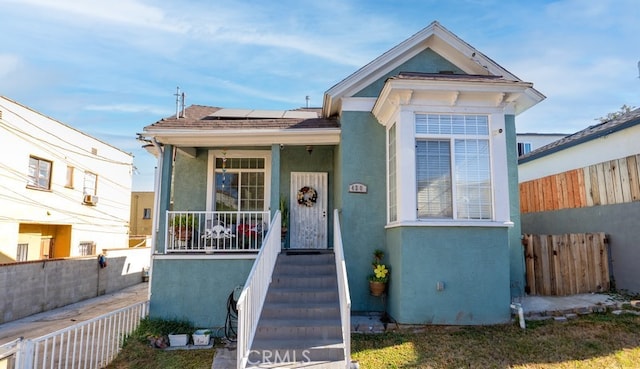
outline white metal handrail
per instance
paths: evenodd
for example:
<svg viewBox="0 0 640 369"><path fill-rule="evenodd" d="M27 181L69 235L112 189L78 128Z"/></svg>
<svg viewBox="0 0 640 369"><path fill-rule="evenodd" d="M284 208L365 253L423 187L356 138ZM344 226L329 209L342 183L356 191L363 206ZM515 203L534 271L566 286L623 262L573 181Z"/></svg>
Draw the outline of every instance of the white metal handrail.
<svg viewBox="0 0 640 369"><path fill-rule="evenodd" d="M265 240L255 261L243 289L237 302L238 316L237 359L237 369L243 369L246 367L258 323L277 258L281 250L281 213L277 211L269 227Z"/></svg>
<svg viewBox="0 0 640 369"><path fill-rule="evenodd" d="M341 233L341 229L339 217L339 212L336 208L334 211L334 249L337 277L340 306L340 311L342 327L342 334L344 345L345 368L350 368L351 364L350 350L351 348L351 301L345 260Z"/></svg>
<svg viewBox="0 0 640 369"><path fill-rule="evenodd" d="M0 368L15 369L17 368L16 361L16 356L20 351L24 338L21 337L19 338L1 345L0 346Z"/></svg>
<svg viewBox="0 0 640 369"><path fill-rule="evenodd" d="M165 235L166 253L193 253L246 252L258 252L268 231L270 220L270 211L167 211L165 222L166 230Z"/></svg>
<svg viewBox="0 0 640 369"><path fill-rule="evenodd" d="M132 333L139 325L141 320L148 315L149 301L144 301L100 316L61 330L33 339L21 340L16 357L15 369L56 369L69 368L98 369L106 366L117 356L121 349L124 339Z"/></svg>

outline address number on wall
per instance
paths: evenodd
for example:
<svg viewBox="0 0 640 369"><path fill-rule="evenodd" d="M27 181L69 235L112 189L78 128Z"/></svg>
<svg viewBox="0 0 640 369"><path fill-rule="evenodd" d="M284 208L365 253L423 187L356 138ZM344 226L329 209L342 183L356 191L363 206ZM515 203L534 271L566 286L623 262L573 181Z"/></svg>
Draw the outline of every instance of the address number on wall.
<svg viewBox="0 0 640 369"><path fill-rule="evenodd" d="M359 183L353 183L349 185L349 192L352 193L357 193L366 194L368 191L367 187L365 184Z"/></svg>

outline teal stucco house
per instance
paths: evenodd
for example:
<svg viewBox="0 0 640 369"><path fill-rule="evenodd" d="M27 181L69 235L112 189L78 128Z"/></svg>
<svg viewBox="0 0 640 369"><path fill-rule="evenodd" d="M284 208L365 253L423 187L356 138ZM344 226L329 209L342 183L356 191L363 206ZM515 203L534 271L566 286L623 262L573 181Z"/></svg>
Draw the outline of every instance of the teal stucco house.
<svg viewBox="0 0 640 369"><path fill-rule="evenodd" d="M277 238L277 250L333 250L339 241L343 253L352 312L385 310L398 323L474 325L509 322L512 298L523 295L524 272L519 210L515 117L545 99L541 93L435 22L369 63L326 91L322 107L279 111L244 110L194 105L144 128L142 136L152 142L159 159L155 245L152 266L150 315L187 318L199 326L216 327L224 325L227 296L235 289L245 287L259 252L269 237ZM368 279L374 249L385 250L384 262L391 270L387 293L382 299L369 294ZM183 221L193 225L188 229L175 226Z"/></svg>

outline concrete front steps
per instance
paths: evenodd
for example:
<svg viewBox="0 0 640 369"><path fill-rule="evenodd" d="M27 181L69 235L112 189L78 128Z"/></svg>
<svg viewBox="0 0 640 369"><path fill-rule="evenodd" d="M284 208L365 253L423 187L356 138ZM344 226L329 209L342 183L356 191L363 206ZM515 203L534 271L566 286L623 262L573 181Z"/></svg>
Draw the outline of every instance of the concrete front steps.
<svg viewBox="0 0 640 369"><path fill-rule="evenodd" d="M274 271L249 357L249 368L344 368L345 366L338 293L334 254L329 251L318 251L288 250L279 255Z"/></svg>

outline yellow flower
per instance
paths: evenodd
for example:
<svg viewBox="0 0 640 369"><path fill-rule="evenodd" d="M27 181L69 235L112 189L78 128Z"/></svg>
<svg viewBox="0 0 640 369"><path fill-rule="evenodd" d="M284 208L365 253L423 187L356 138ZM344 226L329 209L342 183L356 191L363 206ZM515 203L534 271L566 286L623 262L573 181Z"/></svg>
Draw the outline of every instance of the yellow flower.
<svg viewBox="0 0 640 369"><path fill-rule="evenodd" d="M385 265L381 264L379 264L375 267L374 271L376 278L385 278L388 273L388 270Z"/></svg>

